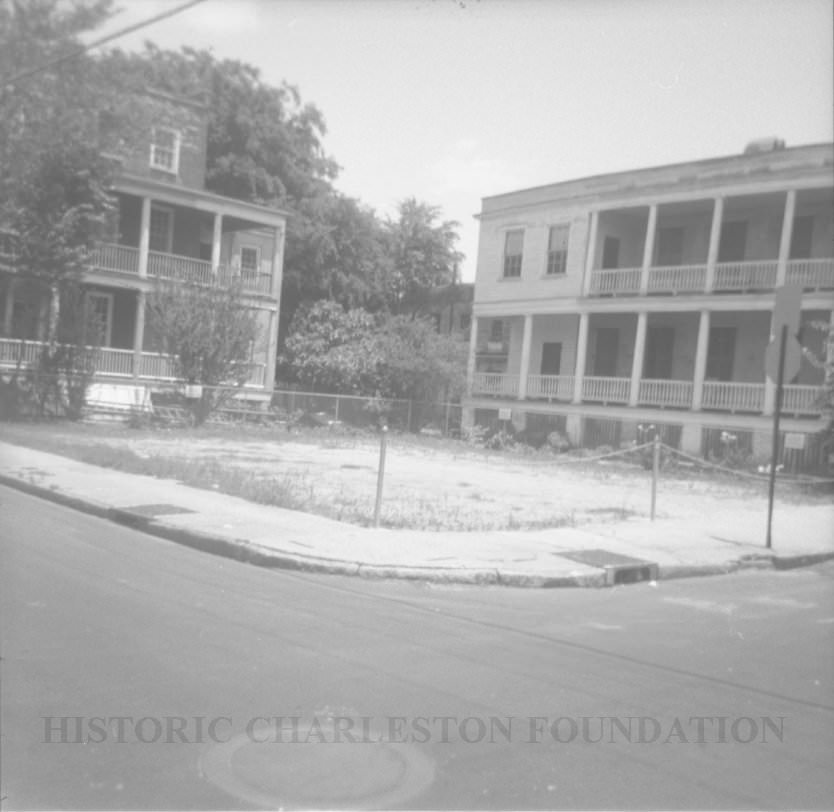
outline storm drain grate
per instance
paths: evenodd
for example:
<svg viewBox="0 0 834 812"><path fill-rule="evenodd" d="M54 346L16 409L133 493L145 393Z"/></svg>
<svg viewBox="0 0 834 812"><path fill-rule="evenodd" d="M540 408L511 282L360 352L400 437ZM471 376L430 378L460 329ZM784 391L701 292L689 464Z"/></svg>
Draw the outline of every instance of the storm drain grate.
<svg viewBox="0 0 834 812"><path fill-rule="evenodd" d="M587 565L603 569L605 574L605 585L609 586L657 580L658 574L658 567L657 563L631 557L600 549L559 552L553 554Z"/></svg>
<svg viewBox="0 0 834 812"><path fill-rule="evenodd" d="M149 517L153 517L160 516L177 514L194 513L195 511L171 504L146 504L121 508L119 510L126 513Z"/></svg>

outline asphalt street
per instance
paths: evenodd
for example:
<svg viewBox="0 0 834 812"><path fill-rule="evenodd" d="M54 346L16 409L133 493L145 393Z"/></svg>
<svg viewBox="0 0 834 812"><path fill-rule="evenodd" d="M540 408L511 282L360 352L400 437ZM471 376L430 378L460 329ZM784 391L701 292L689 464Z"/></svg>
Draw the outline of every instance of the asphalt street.
<svg viewBox="0 0 834 812"><path fill-rule="evenodd" d="M211 556L0 487L2 599L2 808L123 809L337 808L564 809L601 808L833 808L834 793L834 564L785 572L765 571L601 589L528 590L365 580L268 570Z"/></svg>

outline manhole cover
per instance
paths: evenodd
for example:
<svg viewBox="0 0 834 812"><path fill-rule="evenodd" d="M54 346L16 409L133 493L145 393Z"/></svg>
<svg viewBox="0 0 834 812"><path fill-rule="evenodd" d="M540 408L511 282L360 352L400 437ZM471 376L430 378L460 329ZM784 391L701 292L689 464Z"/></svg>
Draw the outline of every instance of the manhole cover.
<svg viewBox="0 0 834 812"><path fill-rule="evenodd" d="M424 754L410 744L378 740L350 742L327 735L335 731L325 723L315 725L301 724L293 728L293 742L288 735L283 738L271 727L257 728L207 750L201 760L201 771L207 780L230 795L254 805L270 808L299 808L380 809L400 805L422 793L434 781L434 763Z"/></svg>
<svg viewBox="0 0 834 812"><path fill-rule="evenodd" d="M165 515L192 513L195 511L171 504L147 504L120 508L124 512L151 517Z"/></svg>

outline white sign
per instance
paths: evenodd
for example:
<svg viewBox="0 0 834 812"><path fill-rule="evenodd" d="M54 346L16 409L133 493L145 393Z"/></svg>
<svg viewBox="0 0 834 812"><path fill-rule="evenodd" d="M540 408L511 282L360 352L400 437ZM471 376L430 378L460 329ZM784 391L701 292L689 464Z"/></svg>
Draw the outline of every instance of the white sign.
<svg viewBox="0 0 834 812"><path fill-rule="evenodd" d="M506 421L510 420L512 416L512 410L509 408L499 408L499 420Z"/></svg>
<svg viewBox="0 0 834 812"><path fill-rule="evenodd" d="M790 449L803 450L805 447L805 439L806 435L804 433L790 432L785 433L784 449Z"/></svg>

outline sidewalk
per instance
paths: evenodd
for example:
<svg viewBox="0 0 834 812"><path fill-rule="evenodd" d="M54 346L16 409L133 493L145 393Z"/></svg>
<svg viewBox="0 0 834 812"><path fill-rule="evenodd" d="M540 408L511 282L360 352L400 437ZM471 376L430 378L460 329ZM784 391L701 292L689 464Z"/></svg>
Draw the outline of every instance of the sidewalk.
<svg viewBox="0 0 834 812"><path fill-rule="evenodd" d="M546 530L455 533L364 528L301 512L251 503L239 498L163 480L101 468L55 455L0 442L0 483L192 547L265 566L372 577L409 578L462 583L499 584L524 587L601 586L627 581L724 573L744 567L794 567L834 557L834 505L794 507L774 512L774 549L764 549L765 517L760 511L714 512L695 521L674 519L625 521Z"/></svg>

